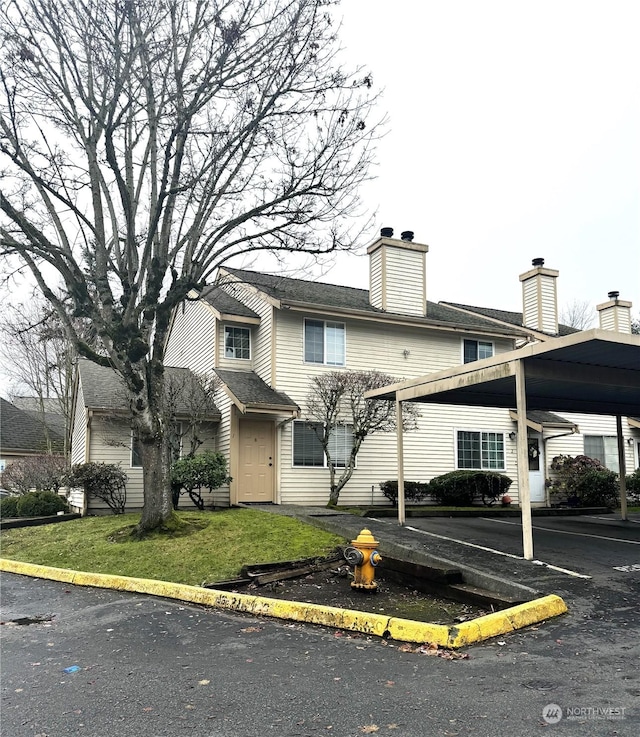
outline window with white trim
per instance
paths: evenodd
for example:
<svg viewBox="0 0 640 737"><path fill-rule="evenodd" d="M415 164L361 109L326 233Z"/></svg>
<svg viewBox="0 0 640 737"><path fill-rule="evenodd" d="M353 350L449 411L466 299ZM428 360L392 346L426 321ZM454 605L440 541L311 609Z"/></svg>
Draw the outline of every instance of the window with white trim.
<svg viewBox="0 0 640 737"><path fill-rule="evenodd" d="M614 472L619 473L619 464L617 444L617 436L606 436L584 435L584 454L589 457L600 461L605 467Z"/></svg>
<svg viewBox="0 0 640 737"><path fill-rule="evenodd" d="M304 362L336 366L345 366L345 323L312 319L304 319Z"/></svg>
<svg viewBox="0 0 640 737"><path fill-rule="evenodd" d="M224 344L225 358L240 359L250 360L250 329L245 327L225 326L224 331Z"/></svg>
<svg viewBox="0 0 640 737"><path fill-rule="evenodd" d="M501 471L505 469L504 433L494 432L460 430L456 432L457 455L457 469L472 469Z"/></svg>
<svg viewBox="0 0 640 737"><path fill-rule="evenodd" d="M464 339L463 344L463 362L464 364L491 357L494 355L494 344L489 341L485 341L468 339Z"/></svg>
<svg viewBox="0 0 640 737"><path fill-rule="evenodd" d="M293 467L327 467L327 462L320 438L322 431L322 423L311 423L303 421L294 421L293 426ZM334 467L339 468L345 468L353 445L352 425L340 425L333 428L329 438L329 451Z"/></svg>

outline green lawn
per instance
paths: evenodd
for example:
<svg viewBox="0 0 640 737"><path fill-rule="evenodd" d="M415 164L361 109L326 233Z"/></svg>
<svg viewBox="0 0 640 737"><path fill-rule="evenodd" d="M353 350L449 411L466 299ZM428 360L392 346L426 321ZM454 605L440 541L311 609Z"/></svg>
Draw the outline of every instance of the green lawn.
<svg viewBox="0 0 640 737"><path fill-rule="evenodd" d="M343 539L288 517L252 510L230 509L216 512L179 512L179 518L186 524L183 533L172 537L154 536L142 541L132 541L127 533L138 520L138 515L90 517L55 524L6 530L0 535L0 555L6 558L63 568L164 580L195 585L237 577L243 565L291 560L325 555L342 543Z"/></svg>

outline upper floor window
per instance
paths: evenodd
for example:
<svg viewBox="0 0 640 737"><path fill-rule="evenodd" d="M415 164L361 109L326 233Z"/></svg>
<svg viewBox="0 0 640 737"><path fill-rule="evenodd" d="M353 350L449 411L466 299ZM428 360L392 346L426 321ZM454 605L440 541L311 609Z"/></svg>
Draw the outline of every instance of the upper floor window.
<svg viewBox="0 0 640 737"><path fill-rule="evenodd" d="M304 319L304 362L338 366L345 366L345 327L344 323L311 319Z"/></svg>
<svg viewBox="0 0 640 737"><path fill-rule="evenodd" d="M322 433L322 423L311 423L297 420L293 425L293 466L325 467L327 462L319 435ZM329 451L334 467L339 468L345 468L353 443L352 425L341 425L333 428L329 438Z"/></svg>
<svg viewBox="0 0 640 737"><path fill-rule="evenodd" d="M617 436L606 436L584 435L584 454L589 457L600 461L605 467L614 472L619 473L619 464L617 444Z"/></svg>
<svg viewBox="0 0 640 737"><path fill-rule="evenodd" d="M457 431L457 469L505 470L504 434L499 432L465 431Z"/></svg>
<svg viewBox="0 0 640 737"><path fill-rule="evenodd" d="M494 354L494 347L492 342L467 339L464 339L463 346L463 363L468 363L486 358L492 357Z"/></svg>
<svg viewBox="0 0 640 737"><path fill-rule="evenodd" d="M224 332L225 350L225 358L240 359L250 359L250 328L242 327L225 326Z"/></svg>

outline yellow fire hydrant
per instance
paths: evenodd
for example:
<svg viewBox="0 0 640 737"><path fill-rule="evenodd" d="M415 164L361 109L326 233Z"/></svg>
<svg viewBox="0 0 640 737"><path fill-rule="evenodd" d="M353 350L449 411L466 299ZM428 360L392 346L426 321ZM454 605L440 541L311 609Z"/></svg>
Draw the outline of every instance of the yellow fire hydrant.
<svg viewBox="0 0 640 737"><path fill-rule="evenodd" d="M348 563L354 566L354 579L351 583L351 588L367 591L374 591L378 588L375 579L375 569L382 559L377 549L378 541L375 540L370 530L365 528L360 533L356 539L351 541L353 547L349 547L344 550L344 556Z"/></svg>

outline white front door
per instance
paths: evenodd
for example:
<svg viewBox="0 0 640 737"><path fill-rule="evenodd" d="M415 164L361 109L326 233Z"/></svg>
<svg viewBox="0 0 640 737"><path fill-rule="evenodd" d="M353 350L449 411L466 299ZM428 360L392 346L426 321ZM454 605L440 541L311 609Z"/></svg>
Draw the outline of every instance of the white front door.
<svg viewBox="0 0 640 737"><path fill-rule="evenodd" d="M546 503L545 470L544 454L541 433L530 433L528 437L529 476L530 490L531 503Z"/></svg>

